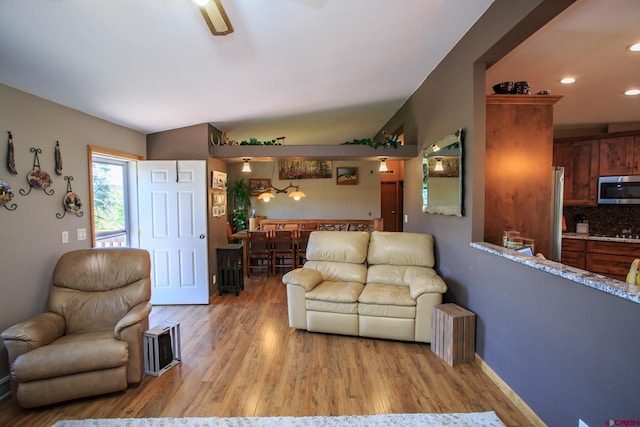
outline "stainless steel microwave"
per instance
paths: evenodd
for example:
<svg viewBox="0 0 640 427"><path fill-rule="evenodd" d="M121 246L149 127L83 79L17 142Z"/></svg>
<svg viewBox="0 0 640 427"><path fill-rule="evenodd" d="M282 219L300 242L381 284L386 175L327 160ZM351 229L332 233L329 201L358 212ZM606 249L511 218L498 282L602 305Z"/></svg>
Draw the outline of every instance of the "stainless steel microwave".
<svg viewBox="0 0 640 427"><path fill-rule="evenodd" d="M605 177L599 177L598 182L598 204L640 204L640 176L609 176Z"/></svg>

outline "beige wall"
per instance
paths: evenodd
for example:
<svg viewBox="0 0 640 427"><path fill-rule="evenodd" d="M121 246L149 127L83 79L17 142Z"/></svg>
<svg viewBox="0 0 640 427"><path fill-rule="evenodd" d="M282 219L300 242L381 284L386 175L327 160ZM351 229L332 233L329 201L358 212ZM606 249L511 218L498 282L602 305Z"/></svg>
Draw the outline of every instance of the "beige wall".
<svg viewBox="0 0 640 427"><path fill-rule="evenodd" d="M369 161L332 161L332 178L292 180L279 180L278 175L278 167L277 162L251 162L252 173L241 173L242 163L229 163L228 168L228 177L231 183L238 179L270 179L273 186L282 189L290 184L299 185L307 197L299 201L295 201L284 194L277 194L276 198L267 203L259 201L256 197L252 197L252 207L256 209L256 215L276 219L366 219L379 218L381 210L380 185L380 175L378 171L378 163ZM358 167L358 185L336 185L336 168L341 166Z"/></svg>
<svg viewBox="0 0 640 427"><path fill-rule="evenodd" d="M52 272L57 260L63 252L90 247L91 240L77 241L75 232L79 228L85 228L90 234L87 145L103 147L144 156L146 150L145 135L101 120L0 84L0 178L10 183L15 196L12 201L18 206L14 212L0 207L1 234L0 243L2 250L0 261L0 330L44 311ZM20 195L19 189L28 190L27 175L33 167L33 154L29 151L31 147L43 149L39 157L41 169L52 175L54 195L48 196L41 190L34 189L26 196ZM68 214L61 219L56 219L56 213L63 213L62 201L66 191L65 175L73 176L72 188L80 197L84 204L82 217ZM12 131L14 139L17 175L10 174L7 168L7 131ZM62 177L55 174L54 150L56 141L60 142L63 165ZM8 374L6 350L0 346L0 383ZM61 231L69 231L69 244L61 244Z"/></svg>

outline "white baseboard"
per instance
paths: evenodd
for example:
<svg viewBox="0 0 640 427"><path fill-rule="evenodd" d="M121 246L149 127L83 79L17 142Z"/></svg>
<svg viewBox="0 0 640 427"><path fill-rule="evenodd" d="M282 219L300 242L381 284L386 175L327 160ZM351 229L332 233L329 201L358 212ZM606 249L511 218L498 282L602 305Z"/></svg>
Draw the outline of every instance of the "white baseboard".
<svg viewBox="0 0 640 427"><path fill-rule="evenodd" d="M547 427L547 425L517 394L514 390L510 388L486 362L476 353L475 358L475 363L492 381L507 397L525 416L535 427Z"/></svg>
<svg viewBox="0 0 640 427"><path fill-rule="evenodd" d="M11 377L7 376L1 379L0 380L0 400L4 400L4 399L9 397L10 395L10 378Z"/></svg>

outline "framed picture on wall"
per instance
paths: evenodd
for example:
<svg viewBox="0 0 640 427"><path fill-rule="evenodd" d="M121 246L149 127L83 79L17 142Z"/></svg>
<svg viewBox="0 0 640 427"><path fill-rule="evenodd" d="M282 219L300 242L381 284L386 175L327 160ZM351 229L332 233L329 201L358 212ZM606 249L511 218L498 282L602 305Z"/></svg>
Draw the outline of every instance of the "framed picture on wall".
<svg viewBox="0 0 640 427"><path fill-rule="evenodd" d="M337 167L336 180L337 185L358 185L358 167Z"/></svg>
<svg viewBox="0 0 640 427"><path fill-rule="evenodd" d="M249 179L249 184L252 197L253 196L257 196L271 187L271 179Z"/></svg>

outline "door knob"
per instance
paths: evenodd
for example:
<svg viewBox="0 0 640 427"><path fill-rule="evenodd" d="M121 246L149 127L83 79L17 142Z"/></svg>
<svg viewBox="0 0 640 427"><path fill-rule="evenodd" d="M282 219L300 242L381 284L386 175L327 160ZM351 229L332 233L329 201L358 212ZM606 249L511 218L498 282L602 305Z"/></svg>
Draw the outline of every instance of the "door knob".
<svg viewBox="0 0 640 427"><path fill-rule="evenodd" d="M199 237L201 238L199 239L205 239L206 237L206 235L205 234L201 234Z"/></svg>

